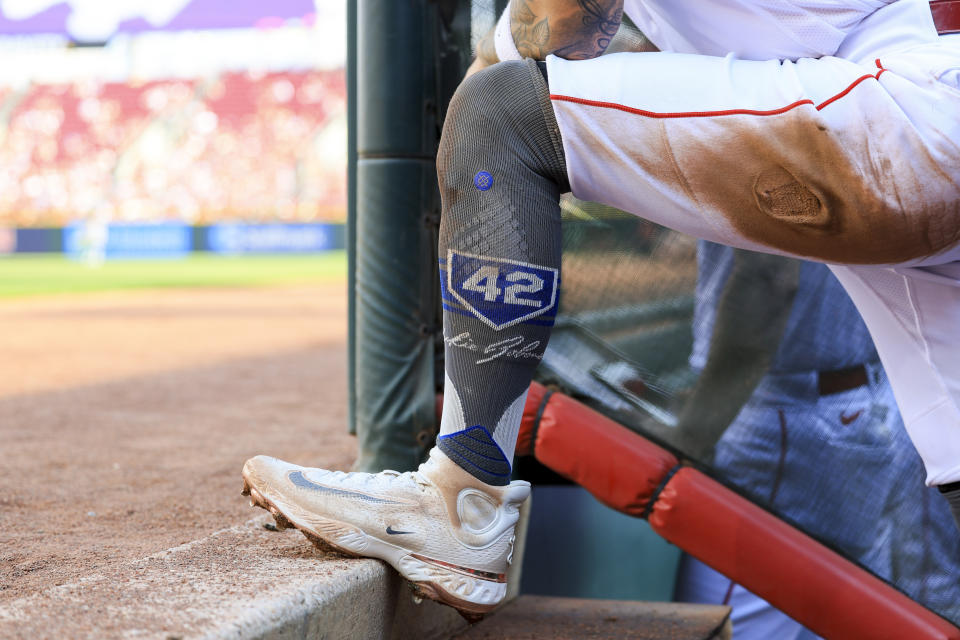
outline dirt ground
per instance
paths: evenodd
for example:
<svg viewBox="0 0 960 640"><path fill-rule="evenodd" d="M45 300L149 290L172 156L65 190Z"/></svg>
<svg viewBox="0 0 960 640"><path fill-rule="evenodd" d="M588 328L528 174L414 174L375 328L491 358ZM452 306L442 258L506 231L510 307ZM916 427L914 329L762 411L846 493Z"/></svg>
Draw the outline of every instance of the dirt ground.
<svg viewBox="0 0 960 640"><path fill-rule="evenodd" d="M256 515L240 495L242 462L253 454L266 453L304 464L346 469L354 460L355 440L346 433L346 298L343 284L279 288L140 292L70 296L0 302L0 552L0 604L97 572L104 575L122 564L241 523Z"/></svg>

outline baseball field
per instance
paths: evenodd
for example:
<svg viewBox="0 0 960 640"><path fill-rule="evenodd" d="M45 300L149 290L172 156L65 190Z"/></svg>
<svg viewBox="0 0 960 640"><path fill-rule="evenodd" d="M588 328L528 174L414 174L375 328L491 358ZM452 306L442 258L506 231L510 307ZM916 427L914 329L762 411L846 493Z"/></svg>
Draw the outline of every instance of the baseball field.
<svg viewBox="0 0 960 640"><path fill-rule="evenodd" d="M109 262L95 269L56 257L0 259L0 423L3 487L0 504L0 609L30 610L37 623L22 619L7 623L0 615L0 637L44 637L43 618L51 619L38 596L55 586L130 572L130 562L250 520L253 514L241 494L240 468L247 457L262 452L305 463L343 468L352 464L354 442L346 431L346 259L342 253L317 256L244 258L193 257L182 261ZM308 545L285 535L305 553L317 553Z"/></svg>
<svg viewBox="0 0 960 640"><path fill-rule="evenodd" d="M317 282L346 281L346 252L332 251L318 255L262 256L226 256L194 254L182 259L162 259L118 260L92 266L61 255L35 254L16 254L0 257L0 298L12 298L47 294L188 287L253 286Z"/></svg>

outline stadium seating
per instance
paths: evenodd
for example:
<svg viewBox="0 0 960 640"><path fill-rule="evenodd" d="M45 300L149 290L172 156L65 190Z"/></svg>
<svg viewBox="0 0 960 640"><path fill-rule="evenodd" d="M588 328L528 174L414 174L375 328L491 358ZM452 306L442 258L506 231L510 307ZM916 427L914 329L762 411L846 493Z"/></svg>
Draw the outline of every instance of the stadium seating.
<svg viewBox="0 0 960 640"><path fill-rule="evenodd" d="M76 220L95 218L113 221L178 220L199 224L227 220L257 220L318 221L343 219L345 212L345 79L343 70L271 73L234 72L205 78L50 85L36 84L23 88L0 88L0 161L6 169L0 176L0 226L57 226Z"/></svg>

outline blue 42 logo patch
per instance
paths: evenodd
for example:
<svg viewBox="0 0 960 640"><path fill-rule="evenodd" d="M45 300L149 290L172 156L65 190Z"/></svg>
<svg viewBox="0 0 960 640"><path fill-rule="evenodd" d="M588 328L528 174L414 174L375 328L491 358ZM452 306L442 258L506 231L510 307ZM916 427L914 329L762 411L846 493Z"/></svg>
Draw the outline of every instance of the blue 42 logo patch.
<svg viewBox="0 0 960 640"><path fill-rule="evenodd" d="M500 330L544 314L554 308L557 296L558 274L557 269L511 260L472 255L451 250L448 254L447 267L448 278L447 291L474 315L496 330Z"/></svg>

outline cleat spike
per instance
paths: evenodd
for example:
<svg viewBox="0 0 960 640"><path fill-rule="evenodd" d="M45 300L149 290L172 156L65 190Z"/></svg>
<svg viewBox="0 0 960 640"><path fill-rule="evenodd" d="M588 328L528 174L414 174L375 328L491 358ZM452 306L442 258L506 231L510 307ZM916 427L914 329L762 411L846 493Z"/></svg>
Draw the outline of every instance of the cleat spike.
<svg viewBox="0 0 960 640"><path fill-rule="evenodd" d="M482 613L478 613L468 612L461 609L456 609L461 616L471 625L475 624L481 621L486 615Z"/></svg>
<svg viewBox="0 0 960 640"><path fill-rule="evenodd" d="M293 526L287 518L281 513L278 511L273 514L276 524L278 530L282 531L292 527Z"/></svg>

